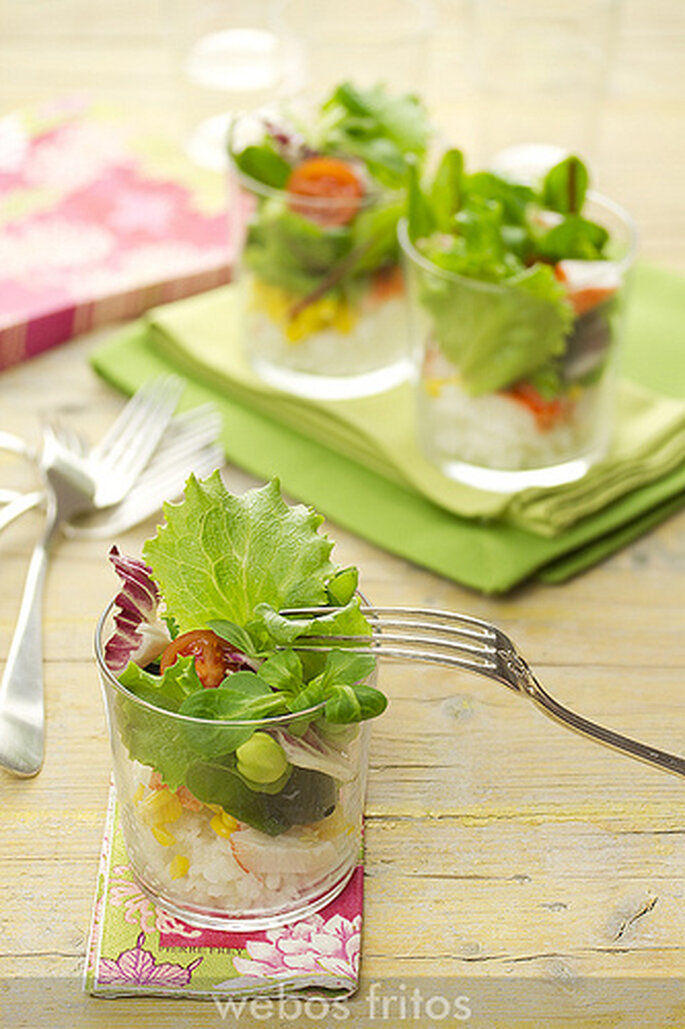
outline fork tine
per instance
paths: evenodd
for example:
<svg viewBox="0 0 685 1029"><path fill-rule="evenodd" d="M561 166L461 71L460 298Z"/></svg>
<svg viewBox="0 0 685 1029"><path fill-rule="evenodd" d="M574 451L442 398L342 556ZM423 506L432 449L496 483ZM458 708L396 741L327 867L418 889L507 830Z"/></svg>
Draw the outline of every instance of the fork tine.
<svg viewBox="0 0 685 1029"><path fill-rule="evenodd" d="M165 396L167 391L173 386L178 390L180 381L176 376L166 375L147 382L134 393L97 445L90 451L100 459L104 459L111 449L118 441L123 433L131 423L135 424L140 415L141 408L144 412L156 397Z"/></svg>
<svg viewBox="0 0 685 1029"><path fill-rule="evenodd" d="M173 500L182 492L187 476L191 470L200 477L209 474L223 463L223 451L217 443L188 453L186 461L181 465L165 463L158 465L156 456L124 499L117 506L92 514L85 523L65 524L62 529L68 537L80 539L103 539L126 530L153 515L162 508L162 500Z"/></svg>
<svg viewBox="0 0 685 1029"><path fill-rule="evenodd" d="M298 641L296 650L319 650L334 643L356 653L369 653L394 659L421 661L442 664L492 675L498 673L497 631L486 622L452 612L414 608L384 608L361 605L360 610L369 617L372 636L334 635L308 636L306 643ZM307 617L316 617L331 613L331 608L284 609L283 615L296 614Z"/></svg>
<svg viewBox="0 0 685 1029"><path fill-rule="evenodd" d="M102 440L91 452L92 458L100 464L105 464L122 470L142 460L141 454L146 453L148 458L153 452L175 409L183 388L182 380L174 376L165 376L143 386L126 405L121 414Z"/></svg>

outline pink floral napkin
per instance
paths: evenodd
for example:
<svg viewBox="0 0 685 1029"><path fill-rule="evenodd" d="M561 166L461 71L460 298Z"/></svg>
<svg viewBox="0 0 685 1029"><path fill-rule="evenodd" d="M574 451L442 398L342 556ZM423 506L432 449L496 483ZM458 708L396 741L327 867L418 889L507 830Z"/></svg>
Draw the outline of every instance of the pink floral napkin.
<svg viewBox="0 0 685 1029"><path fill-rule="evenodd" d="M103 843L85 976L85 989L93 995L107 997L142 995L222 1000L232 998L320 993L327 996L350 996L358 986L363 892L363 866L359 864L344 891L322 911L291 925L247 934L195 928L161 911L139 888L129 867L119 822L115 794L112 788Z"/></svg>
<svg viewBox="0 0 685 1029"><path fill-rule="evenodd" d="M91 104L83 97L69 97L0 118L0 370L100 325L134 317L150 307L225 283L229 276L229 233L223 177L195 167L173 140L159 133L134 130L122 113Z"/></svg>

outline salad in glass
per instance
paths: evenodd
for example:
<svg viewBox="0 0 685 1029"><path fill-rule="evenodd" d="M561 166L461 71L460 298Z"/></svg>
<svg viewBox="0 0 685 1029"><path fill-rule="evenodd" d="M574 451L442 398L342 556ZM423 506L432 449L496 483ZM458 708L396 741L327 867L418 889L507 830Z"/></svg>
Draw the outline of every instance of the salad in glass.
<svg viewBox="0 0 685 1029"><path fill-rule="evenodd" d="M361 609L355 567L339 568L331 560L332 543L318 531L322 518L307 507L285 505L276 480L240 496L229 494L217 472L203 481L190 476L182 501L164 506L165 522L143 548L143 561L111 549L111 560L122 584L120 591L101 618L96 636L96 656L107 709L119 811L131 867L144 890L164 909L190 923L227 929L262 928L292 921L319 909L343 890L359 859L369 720L384 711L387 698L375 687L375 658L336 648L316 648L315 635L371 633ZM332 609L316 617L285 616L281 610L314 606Z"/></svg>
<svg viewBox="0 0 685 1029"><path fill-rule="evenodd" d="M271 384L297 394L331 398L370 394L387 389L408 377L410 368L403 299L404 287L396 229L406 209L406 184L409 165L423 163L430 135L424 107L414 95L391 96L381 84L364 90L343 82L317 109L305 111L282 107L242 115L233 121L230 136L232 206L238 221L246 218L236 276L242 288L244 333L247 355L258 374Z"/></svg>
<svg viewBox="0 0 685 1029"><path fill-rule="evenodd" d="M632 220L616 204L588 190L588 171L578 156L567 156L551 167L537 184L514 182L488 171L466 173L460 150L446 151L431 183L425 186L415 174L409 189L408 216L399 229L409 275L417 361L418 434L427 456L453 478L487 489L512 491L528 485L552 485L579 477L606 451L611 433L617 349L624 285L635 242Z"/></svg>

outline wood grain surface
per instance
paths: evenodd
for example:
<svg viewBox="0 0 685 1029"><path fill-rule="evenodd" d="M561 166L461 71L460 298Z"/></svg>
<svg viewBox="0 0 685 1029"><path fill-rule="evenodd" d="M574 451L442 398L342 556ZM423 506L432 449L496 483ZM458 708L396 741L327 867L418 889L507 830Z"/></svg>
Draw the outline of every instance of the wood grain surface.
<svg viewBox="0 0 685 1029"><path fill-rule="evenodd" d="M391 706L373 728L366 833L366 886L361 987L344 1016L349 1025L597 1026L684 1026L685 1017L685 782L602 748L550 722L525 699L483 679L415 667L388 667L382 678ZM100 1001L81 993L82 973L110 774L109 748L92 655L94 621L116 586L105 556L110 543L60 540L52 556L45 601L45 670L48 722L46 763L40 776L25 782L0 774L0 1025L192 1028L234 1023L210 1003L167 1001ZM441 606L501 623L557 698L590 717L664 748L685 753L685 512L584 575L562 586L525 585L503 599L480 596L383 552L330 524L337 560L361 567L363 589L375 602ZM676 0L625 0L620 23L598 158L603 188L632 210L640 230L642 254L664 266L685 271L685 7ZM141 109L163 118L168 77L173 77L165 4L111 2L98 25L93 4L89 22L46 23L45 8L77 9L80 5L27 0L20 24L12 0L0 0L0 116L17 105L85 85L119 99L141 98ZM95 440L120 410L124 399L94 377L86 358L103 334L75 341L0 375L0 427L38 442L40 413L67 409ZM466 124L474 94L463 84L461 61L469 45L465 4L439 0L430 94L449 133ZM0 535L0 667L7 652L28 560L43 517L32 511ZM469 1017L461 1020L416 1019L400 1002L418 981L434 993L469 996ZM33 473L18 460L1 455L0 484L32 485ZM156 524L154 518L119 537L120 549L136 553ZM242 471L228 466L224 479L235 490L254 484ZM286 1020L244 1017L240 1025L286 1025ZM139 82L141 60L149 73L147 90Z"/></svg>

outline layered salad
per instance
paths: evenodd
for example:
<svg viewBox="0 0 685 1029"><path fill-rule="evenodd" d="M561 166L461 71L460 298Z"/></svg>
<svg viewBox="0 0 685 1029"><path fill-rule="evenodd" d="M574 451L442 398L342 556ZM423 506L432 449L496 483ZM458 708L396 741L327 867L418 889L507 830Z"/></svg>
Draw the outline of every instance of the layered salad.
<svg viewBox="0 0 685 1029"><path fill-rule="evenodd" d="M247 350L254 364L267 378L280 377L279 384L297 389L297 375L349 380L350 393L374 391L407 374L407 344L402 305L403 281L396 235L397 220L405 213L407 172L410 164L422 164L430 135L424 107L414 95L390 95L382 85L363 90L344 82L317 108L303 114L281 108L244 116L233 123L229 145L234 186L250 210L240 265L240 278L244 287ZM310 384L319 394L321 383ZM384 379L383 370L396 369Z"/></svg>
<svg viewBox="0 0 685 1029"><path fill-rule="evenodd" d="M205 480L189 479L181 502L164 506L165 522L143 547L143 560L112 549L110 557L122 584L98 648L113 747L116 785L125 839L133 869L146 890L171 912L201 924L266 925L315 910L343 888L359 857L368 721L385 710L386 698L374 685L374 657L327 645L317 648L317 635L369 634L369 624L360 610L356 568L336 566L331 559L332 544L319 530L322 519L308 507L285 505L276 481L236 497L228 492L217 472ZM281 611L313 606L324 609L318 616L287 616Z"/></svg>
<svg viewBox="0 0 685 1029"><path fill-rule="evenodd" d="M428 185L413 177L404 242L421 317L417 330L422 358L419 380L419 418L424 446L432 458L447 468L470 466L509 471L555 467L589 455L599 456L607 444L610 429L617 305L627 264L629 226L616 206L588 192L588 170L577 156L564 157L535 184L514 182L487 171L467 173L461 151L451 150L444 155L433 180Z"/></svg>

